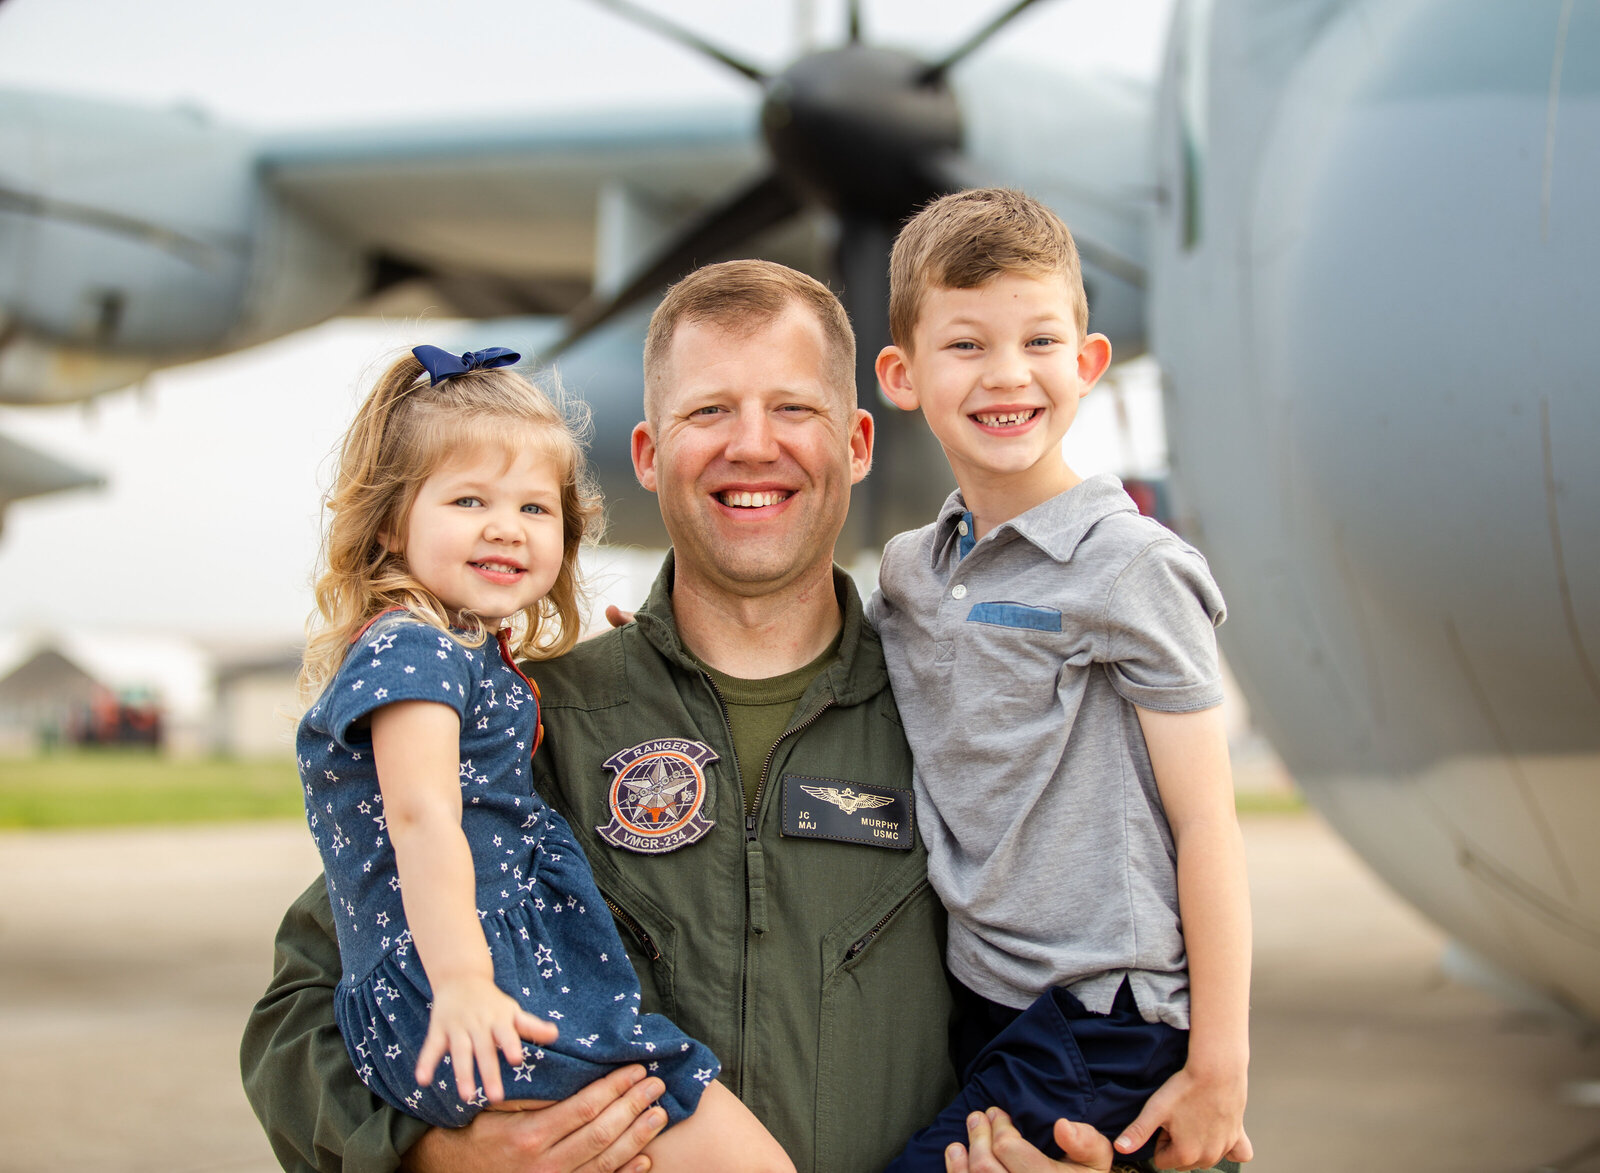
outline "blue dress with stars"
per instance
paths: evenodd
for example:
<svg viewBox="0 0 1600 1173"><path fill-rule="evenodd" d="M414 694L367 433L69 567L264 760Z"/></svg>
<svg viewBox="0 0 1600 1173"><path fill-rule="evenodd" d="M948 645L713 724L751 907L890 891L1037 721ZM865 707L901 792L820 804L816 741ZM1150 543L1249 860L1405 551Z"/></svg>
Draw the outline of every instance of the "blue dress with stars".
<svg viewBox="0 0 1600 1173"><path fill-rule="evenodd" d="M568 823L531 790L529 761L539 729L538 696L500 645L470 648L403 612L391 612L358 636L340 669L298 727L297 753L310 827L322 855L344 971L335 998L335 1018L364 1083L390 1105L440 1127L466 1125L487 1101L462 1102L445 1058L428 1087L418 1087L413 1071L428 1025L431 988L413 949L371 749L369 715L383 705L405 700L437 700L460 714L462 827L474 855L477 912L493 959L496 983L532 1014L555 1022L561 1037L546 1047L526 1044L522 1066L501 1065L507 1098L562 1099L619 1065L640 1062L667 1084L660 1102L674 1123L690 1114L720 1066L712 1053L661 1015L641 1015L638 981Z"/></svg>

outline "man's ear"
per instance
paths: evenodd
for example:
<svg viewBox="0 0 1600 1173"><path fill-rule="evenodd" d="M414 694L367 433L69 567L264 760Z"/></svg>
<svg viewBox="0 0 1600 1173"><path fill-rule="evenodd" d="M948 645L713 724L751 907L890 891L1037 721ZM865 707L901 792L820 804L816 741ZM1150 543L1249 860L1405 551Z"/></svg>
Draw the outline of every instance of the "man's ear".
<svg viewBox="0 0 1600 1173"><path fill-rule="evenodd" d="M1077 358L1078 376L1082 385L1082 394L1086 394L1108 369L1112 355L1112 349L1108 338L1104 334L1095 333L1087 336L1079 350Z"/></svg>
<svg viewBox="0 0 1600 1173"><path fill-rule="evenodd" d="M636 424L631 434L631 445L632 459L637 481L642 487L651 492L657 492L657 483L655 466L656 448L652 424L643 421Z"/></svg>
<svg viewBox="0 0 1600 1173"><path fill-rule="evenodd" d="M899 346L891 345L881 350L876 360L875 367L880 387L887 398L897 407L905 411L915 411L919 406L919 399L911 381L908 356Z"/></svg>

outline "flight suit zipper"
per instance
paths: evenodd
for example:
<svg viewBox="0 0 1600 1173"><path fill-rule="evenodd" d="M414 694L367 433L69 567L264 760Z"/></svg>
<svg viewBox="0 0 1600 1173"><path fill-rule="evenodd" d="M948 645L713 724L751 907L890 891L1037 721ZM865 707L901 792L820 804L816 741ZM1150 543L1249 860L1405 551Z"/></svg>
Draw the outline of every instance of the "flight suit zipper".
<svg viewBox="0 0 1600 1173"><path fill-rule="evenodd" d="M649 935L637 921L608 896L602 893L602 897L615 919L620 920L646 953L651 962L661 959L661 953Z"/></svg>
<svg viewBox="0 0 1600 1173"><path fill-rule="evenodd" d="M845 964L852 961L860 955L899 912L929 884L925 877L904 897L898 902L864 934L853 942L846 951L842 960Z"/></svg>
<svg viewBox="0 0 1600 1173"><path fill-rule="evenodd" d="M739 1027L740 1058L738 1087L734 1089L736 1095L743 1097L747 1055L748 963L751 932L765 932L765 864L758 838L758 812L778 745L786 739L803 731L818 720L834 703L831 696L801 723L786 730L775 740L766 757L751 801L745 810L746 909L741 962L741 993ZM718 703L730 749L735 745L726 700L711 674L701 671ZM734 751L733 762L739 793L743 794L742 773Z"/></svg>

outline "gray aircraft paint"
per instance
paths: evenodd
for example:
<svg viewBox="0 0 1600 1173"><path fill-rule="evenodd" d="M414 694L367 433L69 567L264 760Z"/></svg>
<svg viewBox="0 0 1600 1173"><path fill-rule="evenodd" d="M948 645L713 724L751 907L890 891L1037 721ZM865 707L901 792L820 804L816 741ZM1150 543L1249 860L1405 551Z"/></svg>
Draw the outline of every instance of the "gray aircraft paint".
<svg viewBox="0 0 1600 1173"><path fill-rule="evenodd" d="M1590 1016L1600 1015L1600 871L1592 845L1600 801L1600 464L1590 451L1600 428L1595 270L1600 261L1600 6L1590 3L1437 0L1347 4L1218 2L1179 11L1160 106L1160 188L1168 194L1152 226L1151 342L1165 369L1171 456L1194 538L1207 552L1231 603L1223 645L1259 720L1312 800L1385 878L1472 950ZM1184 172L1198 149L1197 184Z"/></svg>

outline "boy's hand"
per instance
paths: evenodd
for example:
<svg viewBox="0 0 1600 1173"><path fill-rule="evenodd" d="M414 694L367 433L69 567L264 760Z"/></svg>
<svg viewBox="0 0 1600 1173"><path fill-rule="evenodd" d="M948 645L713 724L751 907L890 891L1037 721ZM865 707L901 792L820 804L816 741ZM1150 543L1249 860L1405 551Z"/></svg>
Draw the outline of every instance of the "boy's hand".
<svg viewBox="0 0 1600 1173"><path fill-rule="evenodd" d="M1165 1129L1151 1158L1158 1168L1173 1170L1209 1169L1225 1158L1241 1162L1253 1159L1253 1149L1242 1125L1247 1088L1242 1071L1238 1077L1201 1077L1186 1067L1176 1073L1151 1096L1134 1122L1118 1138L1114 1145L1120 1154L1137 1151L1157 1129Z"/></svg>
<svg viewBox="0 0 1600 1173"><path fill-rule="evenodd" d="M552 1043L558 1035L555 1026L531 1015L487 978L471 976L436 984L428 1029L418 1060L415 1077L424 1086L431 1081L440 1060L448 1054L462 1101L474 1101L479 1087L474 1076L475 1067L482 1077L484 1094L491 1103L505 1099L497 1052L512 1066L522 1065L525 1040L537 1043Z"/></svg>

